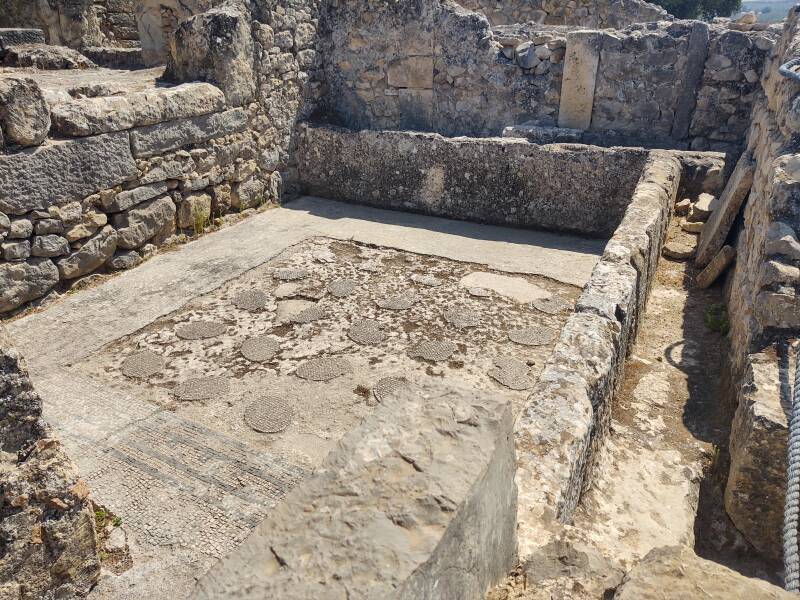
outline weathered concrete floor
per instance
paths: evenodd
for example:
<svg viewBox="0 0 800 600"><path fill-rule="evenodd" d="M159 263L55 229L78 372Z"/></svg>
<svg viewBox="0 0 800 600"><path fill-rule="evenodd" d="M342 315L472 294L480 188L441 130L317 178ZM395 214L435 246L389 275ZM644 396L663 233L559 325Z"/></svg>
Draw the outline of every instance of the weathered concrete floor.
<svg viewBox="0 0 800 600"><path fill-rule="evenodd" d="M693 286L694 266L662 257L630 358L627 362L621 390L613 403L610 431L597 459L592 486L584 495L571 526L566 527L556 536L566 544L545 549L530 566L526 582L521 572L492 593L492 600L518 599L539 600L558 598L581 600L604 598L605 590L614 588L624 574L653 548L672 545L694 545L701 481L713 455L713 446L728 443L724 412L719 405L724 338L706 327L703 317L710 306L721 302L720 289L697 290ZM682 235L673 222L668 236ZM573 561L571 570L564 566Z"/></svg>
<svg viewBox="0 0 800 600"><path fill-rule="evenodd" d="M45 416L52 423L92 488L96 499L123 518L135 564L123 577L108 577L96 588L96 598L180 597L217 557L225 555L323 455L327 448L367 410L366 403L353 401L378 375L400 374L458 377L486 386L497 385L486 377L488 353L505 354L496 344L510 326L546 324L559 329L562 318L517 309L506 299L487 312L485 341L468 350L460 345L457 356L445 366L421 363L407 356L410 344L438 333L432 314L457 296L455 288L414 285L418 292L428 296L428 312L417 310L418 328L402 320L385 323L392 337L385 351L352 355L353 374L328 391L320 382L299 383L287 374L308 356L353 352L352 344L335 346L346 330L345 316L370 316L375 294L397 291L409 282L400 281L405 270L445 279L487 269L463 263L485 264L498 271L526 273L528 282L573 301L579 288L536 276L542 274L569 284L584 283L604 243L548 234L507 230L305 199L284 208L269 211L210 235L90 289L71 294L46 309L11 322L9 329L31 365L34 381L45 400ZM359 252L378 265L376 289L359 302L337 305L342 313L320 328L313 323L300 326L283 365L249 372L228 355L243 340L235 336L266 331L252 314L232 316L231 299L236 292L261 287L271 293L279 283L268 278L276 264L307 268L321 280L358 271L338 265L353 255L354 243L334 245L318 236L348 239L417 253L363 247ZM304 431L292 431L269 442L241 426L242 398L264 388L297 398ZM218 398L201 404L173 402L167 389L193 375L215 374L231 369L231 395L238 400ZM121 358L142 347L164 351L171 363L159 385L133 384L118 375ZM234 333L220 340L178 341L171 331L176 322L205 318L225 322ZM547 346L519 357L528 361L534 378ZM269 321L270 333L288 335L276 321ZM526 393L503 390L520 402ZM270 310L280 308L272 293ZM460 301L467 302L467 290L461 289ZM314 290L297 296L314 299Z"/></svg>

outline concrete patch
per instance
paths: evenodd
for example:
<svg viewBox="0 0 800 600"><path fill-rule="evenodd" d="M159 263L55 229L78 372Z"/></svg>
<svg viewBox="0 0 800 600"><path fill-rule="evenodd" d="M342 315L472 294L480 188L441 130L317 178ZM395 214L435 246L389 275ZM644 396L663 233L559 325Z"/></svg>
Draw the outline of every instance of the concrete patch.
<svg viewBox="0 0 800 600"><path fill-rule="evenodd" d="M490 290L521 303L531 302L552 297L550 292L521 278L484 272L473 272L459 280L459 286L467 288L475 287Z"/></svg>

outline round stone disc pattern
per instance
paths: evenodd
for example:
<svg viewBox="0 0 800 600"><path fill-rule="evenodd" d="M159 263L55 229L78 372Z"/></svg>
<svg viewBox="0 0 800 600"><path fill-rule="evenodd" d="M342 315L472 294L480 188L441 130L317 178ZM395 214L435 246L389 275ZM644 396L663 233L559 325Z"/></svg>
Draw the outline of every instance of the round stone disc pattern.
<svg viewBox="0 0 800 600"><path fill-rule="evenodd" d="M307 276L307 272L304 270L296 268L280 268L274 270L272 274L273 278L283 281L294 281L302 279Z"/></svg>
<svg viewBox="0 0 800 600"><path fill-rule="evenodd" d="M316 305L307 308L294 315L290 318L291 322L299 324L307 324L321 319L326 316L326 312L320 305Z"/></svg>
<svg viewBox="0 0 800 600"><path fill-rule="evenodd" d="M419 358L434 362L440 362L448 359L457 351L457 346L452 342L444 340L432 340L419 343L409 352L409 356L413 358Z"/></svg>
<svg viewBox="0 0 800 600"><path fill-rule="evenodd" d="M488 375L500 384L513 390L524 390L532 388L533 384L528 375L529 370L526 364L518 360L508 357L499 357L494 359L495 368L489 370Z"/></svg>
<svg viewBox="0 0 800 600"><path fill-rule="evenodd" d="M372 345L380 343L386 339L387 335L381 329L380 323L371 319L363 319L353 323L347 333L349 338L359 344L366 345Z"/></svg>
<svg viewBox="0 0 800 600"><path fill-rule="evenodd" d="M508 336L511 341L522 345L533 346L538 346L550 344L555 340L557 333L555 329L545 326L532 327L517 329L513 329L508 332Z"/></svg>
<svg viewBox="0 0 800 600"><path fill-rule="evenodd" d="M216 337L226 332L227 326L219 322L205 321L194 321L179 324L175 327L175 332L178 337L185 340L195 340L206 339Z"/></svg>
<svg viewBox="0 0 800 600"><path fill-rule="evenodd" d="M278 397L266 396L257 399L250 403L245 409L243 417L246 424L255 431L262 433L279 433L290 426L294 418L294 410L285 399Z"/></svg>
<svg viewBox="0 0 800 600"><path fill-rule="evenodd" d="M229 382L225 377L212 376L206 377L190 378L177 385L173 390L175 397L183 401L193 401L210 399L226 395L229 390Z"/></svg>
<svg viewBox="0 0 800 600"><path fill-rule="evenodd" d="M412 307L418 300L416 295L410 294L400 294L379 298L374 302L381 308L392 310L406 310Z"/></svg>
<svg viewBox="0 0 800 600"><path fill-rule="evenodd" d="M550 298L545 298L534 300L531 305L536 309L547 314L554 315L560 314L566 312L572 308L569 303L555 296L551 296Z"/></svg>
<svg viewBox="0 0 800 600"><path fill-rule="evenodd" d="M416 283L422 285L433 287L441 286L444 282L440 279L432 275L428 274L415 274L411 276L411 280Z"/></svg>
<svg viewBox="0 0 800 600"><path fill-rule="evenodd" d="M450 324L459 329L464 328L475 327L480 326L481 318L479 314L471 310L459 307L453 307L445 310L443 314L445 320Z"/></svg>
<svg viewBox="0 0 800 600"><path fill-rule="evenodd" d="M267 335L260 335L248 339L243 343L240 349L241 354L248 360L254 362L265 362L271 360L280 349L278 341Z"/></svg>
<svg viewBox="0 0 800 600"><path fill-rule="evenodd" d="M139 379L145 379L161 371L165 368L165 362L162 356L149 350L145 350L131 355L125 358L121 366L122 373L127 377Z"/></svg>
<svg viewBox="0 0 800 600"><path fill-rule="evenodd" d="M409 386L409 382L405 377L392 376L390 377L385 377L378 380L373 388L372 393L374 398L377 403L382 403L392 395Z"/></svg>
<svg viewBox="0 0 800 600"><path fill-rule="evenodd" d="M357 286L357 282L347 279L336 279L327 284L327 290L328 292L335 297L340 298L346 297L354 292Z"/></svg>
<svg viewBox="0 0 800 600"><path fill-rule="evenodd" d="M350 363L346 359L334 357L321 357L319 358L311 359L303 363L296 369L295 373L299 378L315 381L327 381L345 374L351 371Z"/></svg>
<svg viewBox="0 0 800 600"><path fill-rule="evenodd" d="M266 305L269 298L267 294L261 290L255 289L241 291L233 297L233 304L241 310L245 310L250 312L254 312L263 309Z"/></svg>

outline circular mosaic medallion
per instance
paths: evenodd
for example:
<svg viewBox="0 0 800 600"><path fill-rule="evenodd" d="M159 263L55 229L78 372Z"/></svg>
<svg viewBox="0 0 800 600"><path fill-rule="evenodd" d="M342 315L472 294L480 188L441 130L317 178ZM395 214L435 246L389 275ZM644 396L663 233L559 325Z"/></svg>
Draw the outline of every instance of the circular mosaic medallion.
<svg viewBox="0 0 800 600"><path fill-rule="evenodd" d="M121 366L121 370L124 375L131 378L144 379L149 377L161 371L165 368L165 362L162 356L149 350L145 350L131 355L125 358Z"/></svg>
<svg viewBox="0 0 800 600"><path fill-rule="evenodd" d="M526 364L518 360L508 357L499 357L493 360L495 368L489 370L487 374L500 384L513 390L524 390L529 389L534 385L528 375L529 370Z"/></svg>
<svg viewBox="0 0 800 600"><path fill-rule="evenodd" d="M554 315L560 314L571 310L572 305L558 297L552 296L549 298L537 299L532 302L532 306L538 310L547 314Z"/></svg>
<svg viewBox="0 0 800 600"><path fill-rule="evenodd" d="M315 305L305 309L290 317L291 322L299 324L307 324L321 319L326 316L326 312L320 305Z"/></svg>
<svg viewBox="0 0 800 600"><path fill-rule="evenodd" d="M419 274L415 274L410 277L412 281L418 284L433 287L441 286L444 282L440 279L432 275L427 274L423 275Z"/></svg>
<svg viewBox="0 0 800 600"><path fill-rule="evenodd" d="M457 350L457 346L452 342L444 340L432 340L419 343L409 352L409 356L413 358L419 358L430 361L439 362L449 359Z"/></svg>
<svg viewBox="0 0 800 600"><path fill-rule="evenodd" d="M321 357L309 360L302 364L296 369L295 374L301 378L313 381L327 381L345 374L351 371L351 367L348 361L342 358L330 357Z"/></svg>
<svg viewBox="0 0 800 600"><path fill-rule="evenodd" d="M447 322L457 328L463 328L476 327L480 325L481 319L479 314L471 310L460 307L445 309L443 316Z"/></svg>
<svg viewBox="0 0 800 600"><path fill-rule="evenodd" d="M555 340L557 333L555 329L545 326L533 327L509 330L508 336L511 341L520 344L530 346L537 346L550 344Z"/></svg>
<svg viewBox="0 0 800 600"><path fill-rule="evenodd" d="M278 397L268 396L257 399L250 403L245 409L243 417L246 424L254 430L261 433L277 433L283 431L290 426L294 418L294 410L285 399Z"/></svg>
<svg viewBox="0 0 800 600"><path fill-rule="evenodd" d="M273 278L283 281L293 281L302 279L307 276L307 271L296 268L280 268L274 270L272 274Z"/></svg>
<svg viewBox="0 0 800 600"><path fill-rule="evenodd" d="M210 399L226 395L229 390L229 383L227 379L223 377L213 376L188 379L177 385L173 390L175 397L183 401L192 401Z"/></svg>
<svg viewBox="0 0 800 600"><path fill-rule="evenodd" d="M241 354L248 360L254 362L265 362L271 360L280 349L278 341L267 335L260 335L248 339L243 343L240 349Z"/></svg>
<svg viewBox="0 0 800 600"><path fill-rule="evenodd" d="M392 310L406 310L412 307L418 300L417 296L413 294L398 294L377 299L376 304L381 308Z"/></svg>
<svg viewBox="0 0 800 600"><path fill-rule="evenodd" d="M175 332L178 337L185 340L195 340L206 339L216 337L226 332L227 326L219 322L205 321L194 321L179 324L175 327Z"/></svg>
<svg viewBox="0 0 800 600"><path fill-rule="evenodd" d="M253 289L240 292L233 297L233 304L241 310L245 310L250 312L254 312L263 309L267 304L269 297L265 292L257 289Z"/></svg>
<svg viewBox="0 0 800 600"><path fill-rule="evenodd" d="M376 403L382 403L391 396L396 393L409 386L409 382L405 377L392 376L383 378L377 381L372 391L372 394Z"/></svg>
<svg viewBox="0 0 800 600"><path fill-rule="evenodd" d="M349 338L357 343L364 345L372 345L380 343L386 339L387 335L381 330L381 326L379 322L371 319L363 319L353 323L347 334Z"/></svg>
<svg viewBox="0 0 800 600"><path fill-rule="evenodd" d="M354 292L357 286L357 282L347 279L336 279L327 284L327 290L328 292L335 297L340 298L346 297Z"/></svg>

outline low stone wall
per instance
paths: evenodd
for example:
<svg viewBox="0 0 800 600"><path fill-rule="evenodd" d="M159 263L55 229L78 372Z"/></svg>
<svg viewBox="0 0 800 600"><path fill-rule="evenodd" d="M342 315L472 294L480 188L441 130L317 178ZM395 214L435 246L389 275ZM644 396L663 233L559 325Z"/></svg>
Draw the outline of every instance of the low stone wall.
<svg viewBox="0 0 800 600"><path fill-rule="evenodd" d="M259 525L239 548L216 566L199 582L194 598L275 598L304 600L309 598L340 597L417 600L423 598L483 599L488 588L503 578L516 562L516 492L510 403L499 401L491 394L430 384L422 388L405 389L386 399L358 428L347 434L314 475L293 489L265 522Z"/></svg>
<svg viewBox="0 0 800 600"><path fill-rule="evenodd" d="M13 346L4 329L0 326L0 545L0 597L27 600L86 596L101 574L94 515L88 498L89 490L85 482L78 477L74 467L42 418L42 402L32 385L23 359Z"/></svg>
<svg viewBox="0 0 800 600"><path fill-rule="evenodd" d="M681 178L681 164L674 154L653 151L648 159L623 218L562 331L559 340L515 426L520 540L526 540L520 548L521 559L531 554L535 539L547 544L549 528L554 521L569 522L582 492L589 483L596 448L607 429L611 401L620 382L625 358L636 333L639 317L644 308Z"/></svg>
<svg viewBox="0 0 800 600"><path fill-rule="evenodd" d="M444 138L438 135L401 132L352 131L336 127L307 125L302 132L298 148L300 183L303 193L380 207L487 223L574 232L594 236L610 236L620 223L648 154L646 150L566 145L539 146L520 139L492 138Z"/></svg>
<svg viewBox="0 0 800 600"><path fill-rule="evenodd" d="M520 23L533 22L552 25L577 25L592 28L621 28L636 23L658 21L672 18L664 9L656 5L639 0L584 0L576 1L554 0L501 0L461 0L460 4L467 8L484 14L493 26Z"/></svg>

